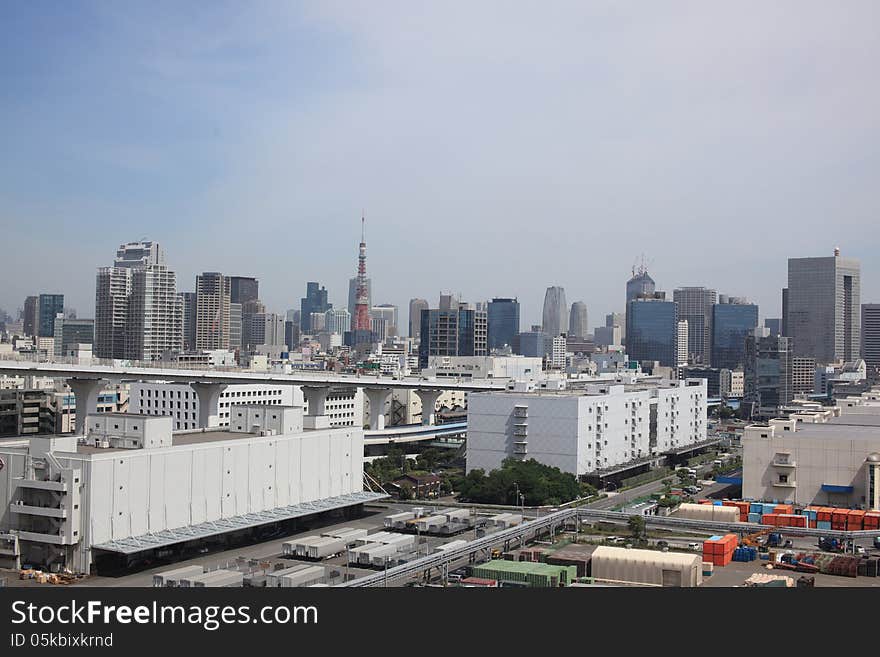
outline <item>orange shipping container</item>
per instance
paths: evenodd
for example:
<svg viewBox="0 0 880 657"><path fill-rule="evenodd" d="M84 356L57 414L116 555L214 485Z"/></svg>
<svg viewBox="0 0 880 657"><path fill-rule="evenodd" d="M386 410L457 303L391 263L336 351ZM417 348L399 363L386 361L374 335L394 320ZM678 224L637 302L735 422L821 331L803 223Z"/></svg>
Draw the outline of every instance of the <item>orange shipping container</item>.
<svg viewBox="0 0 880 657"><path fill-rule="evenodd" d="M765 514L762 516L761 523L764 525L777 526L778 522L777 521L777 514Z"/></svg>
<svg viewBox="0 0 880 657"><path fill-rule="evenodd" d="M864 529L867 530L876 529L880 529L880 512L870 511L866 513L864 519Z"/></svg>

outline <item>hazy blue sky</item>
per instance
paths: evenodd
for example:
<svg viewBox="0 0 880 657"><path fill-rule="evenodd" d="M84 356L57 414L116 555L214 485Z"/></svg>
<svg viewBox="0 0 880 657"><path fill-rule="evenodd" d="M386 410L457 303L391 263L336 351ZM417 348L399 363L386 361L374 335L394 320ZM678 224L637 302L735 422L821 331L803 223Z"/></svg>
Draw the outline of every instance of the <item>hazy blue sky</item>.
<svg viewBox="0 0 880 657"><path fill-rule="evenodd" d="M348 278L355 273L360 212L367 211L368 265L376 301L405 305L411 296L435 300L442 289L472 300L516 294L523 304L523 326L539 321L545 286L564 285L569 301L586 300L593 327L611 310L622 310L625 280L643 252L660 289L701 284L758 301L762 316L778 316L788 256L830 255L834 246L862 261L862 301L880 301L880 84L880 2L861 2L564 2L74 2L5 2L0 29L0 213L3 225L1 307L14 311L27 294L62 291L81 316L93 316L95 267L110 264L117 244L146 237L163 243L182 290L192 290L196 272L214 270L260 277L263 298L273 311L298 306L307 280L321 280L336 305L345 304Z"/></svg>

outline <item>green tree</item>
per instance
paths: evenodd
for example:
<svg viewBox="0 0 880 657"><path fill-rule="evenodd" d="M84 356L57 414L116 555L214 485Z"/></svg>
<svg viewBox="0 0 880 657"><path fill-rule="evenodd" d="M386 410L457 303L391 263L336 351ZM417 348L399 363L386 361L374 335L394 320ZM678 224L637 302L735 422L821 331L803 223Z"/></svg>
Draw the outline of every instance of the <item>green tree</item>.
<svg viewBox="0 0 880 657"><path fill-rule="evenodd" d="M411 485L407 482L402 482L400 486L399 495L399 500L409 500L413 498L413 489Z"/></svg>
<svg viewBox="0 0 880 657"><path fill-rule="evenodd" d="M628 527L632 535L635 542L640 543L647 538L645 519L640 515L631 515L628 520Z"/></svg>

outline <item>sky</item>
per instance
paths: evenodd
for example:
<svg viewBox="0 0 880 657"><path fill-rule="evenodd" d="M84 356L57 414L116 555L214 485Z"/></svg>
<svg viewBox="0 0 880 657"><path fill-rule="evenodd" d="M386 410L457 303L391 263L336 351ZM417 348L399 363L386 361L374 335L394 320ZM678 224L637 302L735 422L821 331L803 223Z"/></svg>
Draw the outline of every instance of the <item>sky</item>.
<svg viewBox="0 0 880 657"><path fill-rule="evenodd" d="M361 213L366 215L368 268L375 303L397 303L406 322L408 299L452 292L469 301L516 295L522 304L522 327L540 322L543 293L550 284L564 286L568 301L585 300L591 326L602 325L605 313L623 310L626 279L643 255L660 290L699 284L758 302L762 317L779 317L788 257L831 255L834 247L862 262L862 302L880 301L880 84L880 3L869 1L628 2L624 1L482 2L287 1L138 2L41 0L6 4L0 30L0 307L14 312L31 293L62 292L81 317L93 317L95 268L110 265L119 243L147 238L162 244L181 291L193 290L197 272L214 271L259 277L261 296L271 311L298 308L308 280L324 283L335 306L346 305L348 279L356 274Z"/></svg>

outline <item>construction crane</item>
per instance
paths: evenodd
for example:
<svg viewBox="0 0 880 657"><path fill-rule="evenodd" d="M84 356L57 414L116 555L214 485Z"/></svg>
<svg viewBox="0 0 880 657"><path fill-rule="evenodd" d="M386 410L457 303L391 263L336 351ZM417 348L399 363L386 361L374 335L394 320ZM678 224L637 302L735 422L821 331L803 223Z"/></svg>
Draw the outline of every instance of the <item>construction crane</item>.
<svg viewBox="0 0 880 657"><path fill-rule="evenodd" d="M752 533L743 537L741 541L741 544L748 547L755 547L763 545L760 539L773 531L769 528Z"/></svg>

